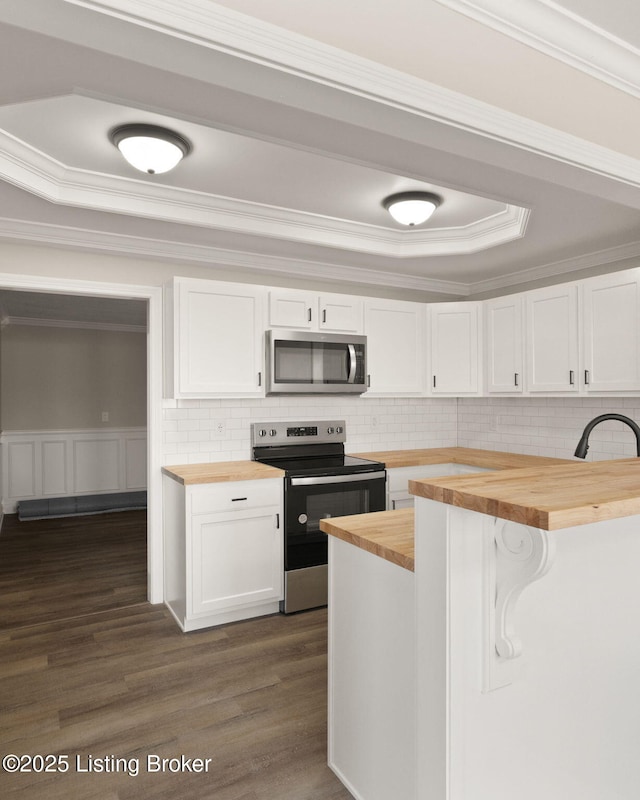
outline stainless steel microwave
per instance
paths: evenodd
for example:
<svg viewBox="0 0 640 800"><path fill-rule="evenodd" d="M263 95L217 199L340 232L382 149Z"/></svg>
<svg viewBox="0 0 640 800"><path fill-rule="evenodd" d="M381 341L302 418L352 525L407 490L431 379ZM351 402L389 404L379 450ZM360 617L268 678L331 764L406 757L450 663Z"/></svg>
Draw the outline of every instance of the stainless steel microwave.
<svg viewBox="0 0 640 800"><path fill-rule="evenodd" d="M321 332L293 331L272 329L266 332L267 394L305 394L348 393L361 394L367 390L366 353L366 336L360 335L331 334Z"/></svg>

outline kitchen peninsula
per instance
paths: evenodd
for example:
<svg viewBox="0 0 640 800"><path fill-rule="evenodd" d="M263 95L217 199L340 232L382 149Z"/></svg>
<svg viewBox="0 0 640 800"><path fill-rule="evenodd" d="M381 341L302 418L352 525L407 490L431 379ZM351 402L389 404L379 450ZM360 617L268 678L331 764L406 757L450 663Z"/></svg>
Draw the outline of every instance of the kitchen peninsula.
<svg viewBox="0 0 640 800"><path fill-rule="evenodd" d="M640 641L636 629L640 614L640 583L636 577L640 560L640 459L590 463L571 462L537 465L531 464L487 473L412 480L410 489L416 500L415 519L412 509L322 521L322 528L330 535L329 763L357 800L495 800L636 799L640 776L637 755L640 742L637 683L640 672ZM415 523L415 554L411 534Z"/></svg>

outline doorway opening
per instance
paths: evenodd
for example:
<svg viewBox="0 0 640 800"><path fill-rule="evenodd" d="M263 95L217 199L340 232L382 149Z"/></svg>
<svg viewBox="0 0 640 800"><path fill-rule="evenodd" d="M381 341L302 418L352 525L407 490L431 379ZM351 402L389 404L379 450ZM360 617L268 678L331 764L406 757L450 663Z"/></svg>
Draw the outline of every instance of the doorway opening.
<svg viewBox="0 0 640 800"><path fill-rule="evenodd" d="M134 597L145 599L152 603L160 603L163 599L160 470L162 389L162 290L158 287L143 287L54 279L42 279L32 276L0 275L0 297L13 292L12 300L29 304L32 323L45 328L57 317L57 324L61 329L70 322L71 308L75 308L77 329L90 328L100 330L103 338L119 328L129 333L136 333L143 343L144 360L142 380L144 387L144 418L138 426L144 436L144 443L139 441L129 448L129 473L142 459L142 467L146 473L147 511L131 511L28 522L72 542L74 535L79 535L77 550L83 547L81 530L93 531L94 537L102 520L106 527L116 529L111 541L130 536L126 544L136 550L139 564L141 549L145 580L136 588L127 588L117 581L127 581L125 558L114 574L114 591L126 605ZM111 462L111 473L104 463L91 463L91 457L114 456L115 436L107 435L108 442L89 433L82 442L67 442L65 469L71 469L70 449L74 451L76 474L51 478L55 471L48 473L45 495L52 496L61 485L87 491L89 479L98 481L98 491L108 491L114 466ZM42 477L64 448L60 441L46 447L44 458L40 452L37 469L39 479L46 480ZM97 433L109 431L109 423L127 429L119 409L114 419L109 408L101 408ZM53 538L43 540L44 533L34 529L35 537L51 546ZM2 437L2 462L6 463L6 442ZM138 314L137 322L125 317L130 311ZM4 528L8 538L13 523ZM139 324L141 310L144 321L143 330ZM58 408L53 420L63 416ZM89 551L88 565L90 574L92 557ZM76 437L82 439L82 431L75 430ZM67 331L72 341L76 335ZM123 457L120 452L119 459L122 468Z"/></svg>

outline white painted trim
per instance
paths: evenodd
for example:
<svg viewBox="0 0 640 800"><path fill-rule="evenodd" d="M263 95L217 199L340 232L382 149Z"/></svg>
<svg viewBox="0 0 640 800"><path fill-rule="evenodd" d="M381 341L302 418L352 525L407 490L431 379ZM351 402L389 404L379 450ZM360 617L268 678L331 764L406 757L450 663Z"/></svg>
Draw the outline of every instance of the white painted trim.
<svg viewBox="0 0 640 800"><path fill-rule="evenodd" d="M522 0L510 3L503 0L435 0L443 5L564 63L635 97L640 97L640 52L630 44L594 25L585 19L549 0Z"/></svg>
<svg viewBox="0 0 640 800"><path fill-rule="evenodd" d="M162 496L161 468L162 464L162 376L163 372L162 355L163 326L162 311L162 287L143 286L75 280L29 275L0 273L0 288L34 291L47 291L65 294L92 295L136 299L146 299L148 303L147 395L148 399L147 426L147 480L148 503L147 519L148 523L148 600L155 604L163 602L164 597L163 574Z"/></svg>
<svg viewBox="0 0 640 800"><path fill-rule="evenodd" d="M315 262L192 244L94 231L89 231L63 226L0 218L0 239L78 249L98 253L108 252L172 262L189 262L235 270L317 280L319 274L327 281L408 289L464 297L517 286L522 284L592 268L620 263L629 259L640 258L640 241L617 246L587 254L541 265L478 282L449 281L321 262Z"/></svg>
<svg viewBox="0 0 640 800"><path fill-rule="evenodd" d="M6 513L15 513L18 502L25 500L145 490L147 486L146 459L142 470L130 448L146 444L147 434L146 427L85 429L4 431L0 436L2 448L2 510ZM134 456L134 461L127 460L130 453Z"/></svg>
<svg viewBox="0 0 640 800"><path fill-rule="evenodd" d="M74 0L65 0L70 3L209 48L223 52L356 95L531 152L536 153L631 186L640 186L640 160L620 153L421 79L217 5L208 0Z"/></svg>
<svg viewBox="0 0 640 800"><path fill-rule="evenodd" d="M640 241L638 241L579 256L570 258L522 270L495 278L465 285L468 294L474 295L515 286L560 275L561 276L578 271L615 264L632 259L640 259Z"/></svg>
<svg viewBox="0 0 640 800"><path fill-rule="evenodd" d="M502 210L462 226L411 230L403 230L329 217L324 215L204 193L192 190L69 167L63 164L5 131L0 130L0 177L24 190L56 203L178 223L340 248L398 258L472 253L517 239L524 235L529 215L528 209L504 204Z"/></svg>
<svg viewBox="0 0 640 800"><path fill-rule="evenodd" d="M331 282L364 284L429 291L459 296L465 294L465 284L449 281L348 266L327 262L309 261L179 242L146 238L96 231L88 231L76 228L4 218L0 218L0 239L10 239L27 243L48 244L52 246L87 250L91 252L108 252L166 261L203 263L211 267L263 272L269 274L302 277L317 280L319 275Z"/></svg>

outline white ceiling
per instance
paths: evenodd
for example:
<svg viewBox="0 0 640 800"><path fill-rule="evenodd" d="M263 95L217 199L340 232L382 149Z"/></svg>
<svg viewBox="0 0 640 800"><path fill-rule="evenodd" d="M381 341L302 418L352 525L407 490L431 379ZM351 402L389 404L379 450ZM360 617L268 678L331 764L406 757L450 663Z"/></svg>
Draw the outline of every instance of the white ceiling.
<svg viewBox="0 0 640 800"><path fill-rule="evenodd" d="M559 59L468 15L463 0L399 0L388 17L382 5L371 25L371 4L362 0L329 0L312 6L293 0L195 0L187 6L175 0L30 0L5 0L0 8L0 70L11 77L0 89L0 238L141 255L185 264L196 263L273 275L323 279L348 288L371 286L420 291L447 299L630 265L640 257L640 148L635 155L640 107L637 96ZM113 125L140 121L166 124L192 139L195 149L172 174L148 177L127 167L106 137ZM559 5L589 18L609 42L627 32L627 40L605 56L632 55L639 26L636 4L615 0L602 14L602 4L567 0ZM401 229L392 222L380 204L389 193L421 188L442 193L444 203L423 229ZM529 20L542 19L549 2L529 0ZM416 33L434 43L434 48L411 44ZM490 13L495 0L472 3ZM517 70L535 66L537 81ZM367 24L335 24L339 20L367 19ZM480 63L493 80L478 81Z"/></svg>

